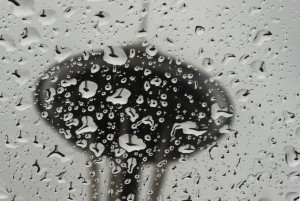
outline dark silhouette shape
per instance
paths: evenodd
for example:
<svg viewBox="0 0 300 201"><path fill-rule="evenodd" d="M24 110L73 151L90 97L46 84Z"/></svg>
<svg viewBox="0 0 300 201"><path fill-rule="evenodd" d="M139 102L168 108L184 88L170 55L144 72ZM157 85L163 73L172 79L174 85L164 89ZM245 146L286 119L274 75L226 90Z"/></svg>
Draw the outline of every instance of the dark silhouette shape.
<svg viewBox="0 0 300 201"><path fill-rule="evenodd" d="M127 167L120 167L121 171L111 176L112 188L114 192L113 199L128 200L139 200L136 195L138 190L138 182L134 175L138 175L142 164L153 163L157 165L157 173L161 170L163 166L170 162L186 156L205 148L223 135L218 130L225 125L229 125L232 119L233 109L227 94L220 84L214 81L210 81L208 76L196 68L184 63L179 64L176 60L158 53L154 56L150 56L140 47L134 46L123 48L129 57L124 65L114 66L104 61L102 51L93 51L87 54L75 56L49 68L37 83L35 98L37 106L45 118L55 129L69 133L69 142L73 144L88 143L83 149L89 154L95 155L98 151L114 161L118 159L125 163L128 163ZM159 195L160 187L163 177L155 179L153 186L154 192L151 198L155 201ZM128 159L136 161L137 165L130 170ZM90 149L92 143L101 143L100 149L95 144L93 153ZM79 130L88 127L94 131L80 133ZM118 55L110 46L112 56L117 59ZM83 95L94 90L96 95ZM90 88L89 83L96 83L97 87ZM131 179L130 184L123 184L127 179ZM72 84L62 84L74 79ZM83 83L83 91L78 90ZM118 189L123 190L116 195ZM130 165L134 166L134 161Z"/></svg>

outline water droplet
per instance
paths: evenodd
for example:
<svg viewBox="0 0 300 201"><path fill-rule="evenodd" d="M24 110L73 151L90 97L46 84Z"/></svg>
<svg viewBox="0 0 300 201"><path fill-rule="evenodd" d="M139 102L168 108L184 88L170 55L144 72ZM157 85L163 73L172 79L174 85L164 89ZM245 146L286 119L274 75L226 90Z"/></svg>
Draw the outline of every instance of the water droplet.
<svg viewBox="0 0 300 201"><path fill-rule="evenodd" d="M4 47L7 50L5 51L10 51L8 52L16 50L15 40L10 36L8 35L0 35L0 45Z"/></svg>
<svg viewBox="0 0 300 201"><path fill-rule="evenodd" d="M260 60L257 60L253 61L250 65L250 67L253 71L255 75L258 79L264 79L266 76L266 63L264 61Z"/></svg>
<svg viewBox="0 0 300 201"><path fill-rule="evenodd" d="M123 65L125 64L127 60L127 56L123 49L121 48L111 47L107 47L105 48L104 49L104 55L103 59L108 63L114 65Z"/></svg>
<svg viewBox="0 0 300 201"><path fill-rule="evenodd" d="M205 33L205 28L201 26L196 26L195 31L195 32L197 35L201 35Z"/></svg>
<svg viewBox="0 0 300 201"><path fill-rule="evenodd" d="M270 31L264 30L259 31L257 32L255 37L253 41L256 46L260 46L264 44L272 39L272 33Z"/></svg>
<svg viewBox="0 0 300 201"><path fill-rule="evenodd" d="M43 9L38 15L38 21L42 24L40 25L47 26L48 26L52 24L56 21L57 15L55 11L51 9Z"/></svg>
<svg viewBox="0 0 300 201"><path fill-rule="evenodd" d="M19 41L20 43L20 45L25 46L31 45L32 43L36 43L40 41L41 39L41 37L37 29L33 27L27 27L23 29L23 34L22 32L21 37Z"/></svg>
<svg viewBox="0 0 300 201"><path fill-rule="evenodd" d="M144 143L142 139L139 138L135 135L129 134L125 134L119 137L119 143L122 148L129 152L135 151L142 150L146 148L146 144Z"/></svg>

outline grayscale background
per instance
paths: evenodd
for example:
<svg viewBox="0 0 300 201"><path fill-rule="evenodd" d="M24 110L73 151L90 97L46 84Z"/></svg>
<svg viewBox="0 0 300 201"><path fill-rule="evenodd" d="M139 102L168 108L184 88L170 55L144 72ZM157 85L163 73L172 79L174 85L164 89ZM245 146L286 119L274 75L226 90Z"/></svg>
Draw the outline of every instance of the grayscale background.
<svg viewBox="0 0 300 201"><path fill-rule="evenodd" d="M226 0L168 0L166 1L151 1L148 16L148 42L157 46L161 52L183 60L196 66L218 80L227 90L232 98L235 110L234 122L230 127L234 130L227 134L209 154L208 149L198 152L183 163L176 161L169 165L160 200L182 201L190 199L194 201L222 200L239 201L292 201L299 200L300 192L300 70L300 0ZM88 161L84 153L71 146L42 120L34 105L33 95L36 81L41 73L50 66L72 55L94 49L98 50L110 45L121 46L135 41L142 9L142 0L62 0L16 0L20 6L6 0L0 0L0 155L0 200L34 200L85 200L89 188ZM103 162L101 181L106 181L106 172L111 169ZM104 10L108 15L107 19L100 21L94 15ZM48 156L57 144L58 150L66 156L53 155ZM25 28L29 29L27 40L22 40ZM257 71L257 66L263 63L264 73ZM231 60L223 61L229 53L234 55ZM141 178L145 180L147 171L151 171L150 165ZM20 79L13 75L16 69L21 76ZM212 62L213 66L206 66L208 57ZM44 9L47 18L39 18ZM64 54L56 55L56 47ZM37 172L36 162L42 170ZM204 28L195 32L197 26ZM108 189L104 187L102 191L106 194ZM145 194L148 188L142 188ZM262 35L270 32L269 36ZM79 178L80 174L84 179Z"/></svg>

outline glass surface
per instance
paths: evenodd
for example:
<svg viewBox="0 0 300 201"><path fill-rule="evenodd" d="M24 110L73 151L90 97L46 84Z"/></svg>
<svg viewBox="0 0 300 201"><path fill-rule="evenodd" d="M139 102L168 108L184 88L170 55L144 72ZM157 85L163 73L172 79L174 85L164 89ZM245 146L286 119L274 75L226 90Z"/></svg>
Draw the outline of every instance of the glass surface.
<svg viewBox="0 0 300 201"><path fill-rule="evenodd" d="M175 201L221 200L246 201L300 201L300 124L299 60L300 0L276 1L269 0L253 1L186 0L160 1L132 0L128 1L100 0L47 1L43 0L0 0L0 116L0 200L63 200L144 201L148 200Z"/></svg>

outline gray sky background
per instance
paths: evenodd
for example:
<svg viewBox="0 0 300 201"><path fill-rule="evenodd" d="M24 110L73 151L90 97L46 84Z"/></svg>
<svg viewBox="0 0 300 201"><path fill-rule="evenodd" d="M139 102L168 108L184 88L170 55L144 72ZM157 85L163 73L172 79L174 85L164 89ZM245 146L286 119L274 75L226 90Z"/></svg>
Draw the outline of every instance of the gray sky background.
<svg viewBox="0 0 300 201"><path fill-rule="evenodd" d="M170 194L171 200L183 200L191 196L191 200L230 200L234 201L243 200L266 201L293 200L296 196L292 192L300 193L300 177L294 176L300 173L300 162L295 160L294 148L300 153L300 130L297 136L296 130L299 126L300 102L299 82L300 28L300 1L255 0L250 1L191 0L166 1L151 1L148 20L148 42L157 46L161 52L181 59L198 67L216 79L225 86L234 103L235 111L235 120L231 128L238 132L237 139L232 132L211 151L212 161L206 149L190 157L185 163L177 162L169 166L161 200L166 200ZM63 58L55 54L56 45L67 56L77 54L86 50L99 49L109 45L118 46L135 41L141 12L141 2L132 0L126 1L82 1L78 0L68 1L24 0L19 8L5 0L0 0L0 34L6 40L0 42L0 115L0 199L11 200L16 195L16 200L66 200L70 193L73 200L83 200L88 186L83 184L78 175L88 178L85 164L87 160L86 156L73 148L42 121L34 106L32 95L36 81L40 73ZM265 62L266 72L262 75L256 73L251 66L256 60ZM98 20L94 15L100 11L104 11L109 14L107 21L99 22L98 28L94 28ZM56 146L66 157L46 157ZM31 29L29 41L21 40L25 27ZM268 38L263 37L258 41L254 38L265 31L271 32L272 36ZM224 56L229 53L237 56L232 60L222 64ZM44 20L38 18L44 8L51 16ZM204 62L207 57L213 60L213 69L208 68ZM102 182L106 180L105 172L109 170L104 163L100 165L103 170ZM195 33L195 26L202 26L206 30L202 33ZM22 73L21 79L16 79L12 73L17 70ZM39 174L33 165L37 159L41 170ZM248 89L251 93L245 99L240 94ZM184 175L192 173L192 179L183 179ZM62 180L58 180L58 175L66 170ZM23 108L15 107L22 98ZM201 177L199 185L194 184L199 175ZM75 189L69 192L70 181ZM63 13L68 7L72 8L69 13ZM240 60L245 55L249 55L246 60ZM21 132L23 139L17 139ZM34 144L35 136L39 144ZM176 184L178 188L171 188ZM177 168L173 170L175 164Z"/></svg>

